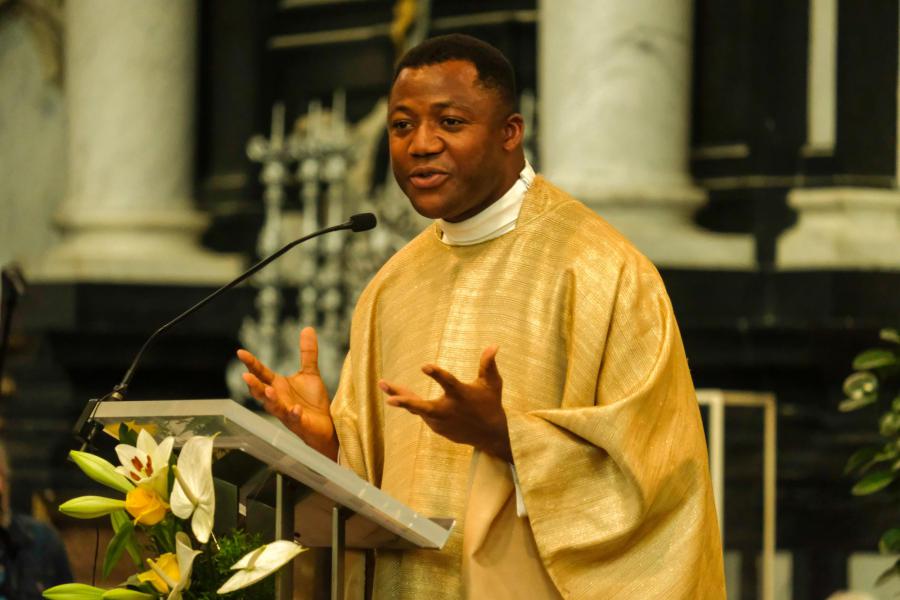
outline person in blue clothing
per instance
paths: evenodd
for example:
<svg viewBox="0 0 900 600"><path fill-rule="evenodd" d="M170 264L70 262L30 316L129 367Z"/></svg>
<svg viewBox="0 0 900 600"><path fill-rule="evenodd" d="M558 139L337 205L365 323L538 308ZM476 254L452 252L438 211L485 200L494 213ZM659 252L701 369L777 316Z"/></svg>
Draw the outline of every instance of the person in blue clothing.
<svg viewBox="0 0 900 600"><path fill-rule="evenodd" d="M0 442L0 600L25 600L40 599L44 590L53 586L73 581L66 550L57 532L50 526L26 515L12 512L10 506L10 469L5 448Z"/></svg>

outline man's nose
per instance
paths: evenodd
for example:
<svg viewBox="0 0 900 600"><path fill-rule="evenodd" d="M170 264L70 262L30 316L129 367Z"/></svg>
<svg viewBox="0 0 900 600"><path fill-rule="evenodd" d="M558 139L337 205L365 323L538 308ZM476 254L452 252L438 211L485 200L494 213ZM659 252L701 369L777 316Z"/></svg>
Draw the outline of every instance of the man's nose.
<svg viewBox="0 0 900 600"><path fill-rule="evenodd" d="M443 142L432 125L423 124L415 129L409 149L410 154L417 156L425 156L439 153L443 147Z"/></svg>

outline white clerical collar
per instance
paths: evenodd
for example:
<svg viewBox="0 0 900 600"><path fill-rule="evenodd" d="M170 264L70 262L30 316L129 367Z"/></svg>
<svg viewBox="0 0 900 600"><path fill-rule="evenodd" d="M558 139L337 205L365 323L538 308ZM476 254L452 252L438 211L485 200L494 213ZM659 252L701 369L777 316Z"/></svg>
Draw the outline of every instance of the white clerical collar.
<svg viewBox="0 0 900 600"><path fill-rule="evenodd" d="M438 226L442 232L442 242L452 246L464 246L477 244L496 238L515 229L518 216L526 193L533 181L536 173L526 159L525 165L518 178L509 190L500 198L482 211L466 220L455 223L448 222L442 219L437 220Z"/></svg>

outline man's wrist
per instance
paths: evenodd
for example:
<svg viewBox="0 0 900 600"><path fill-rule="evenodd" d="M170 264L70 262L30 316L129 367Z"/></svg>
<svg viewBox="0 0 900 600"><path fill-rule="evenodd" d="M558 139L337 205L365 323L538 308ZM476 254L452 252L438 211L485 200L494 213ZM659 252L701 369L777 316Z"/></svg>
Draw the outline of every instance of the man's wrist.
<svg viewBox="0 0 900 600"><path fill-rule="evenodd" d="M495 437L487 447L483 448L484 451L511 464L514 464L510 441L508 431L504 431L501 435Z"/></svg>

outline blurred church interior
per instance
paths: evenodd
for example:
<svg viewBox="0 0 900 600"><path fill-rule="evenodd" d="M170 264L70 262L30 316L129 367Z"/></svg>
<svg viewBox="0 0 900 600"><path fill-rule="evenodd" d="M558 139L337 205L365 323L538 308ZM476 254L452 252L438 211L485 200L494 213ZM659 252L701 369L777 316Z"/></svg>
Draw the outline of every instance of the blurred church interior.
<svg viewBox="0 0 900 600"><path fill-rule="evenodd" d="M56 503L92 489L64 457L76 444L71 429L87 400L108 393L152 331L283 243L359 212L375 211L380 226L368 235L337 234L303 246L161 337L147 352L131 387L131 399L233 398L250 406L233 352L243 345L286 372L297 368L297 330L312 323L321 331L323 372L333 389L346 347L349 316L356 297L379 265L426 224L410 207L390 177L384 124L393 64L403 50L433 34L470 33L498 47L515 65L529 158L539 171L613 223L657 264L672 298L706 423L724 538L729 599L821 600L839 590L858 590L866 598L895 598L900 578L876 587L874 579L897 559L877 553L880 534L898 523L896 495L854 496L843 465L857 447L880 440L875 406L847 414L838 410L854 356L880 344L879 330L900 324L899 0L144 0L0 0L0 265L5 265L4 312L14 308L0 391L0 437L10 450L13 507L53 522L66 540L76 577L90 581L95 530L56 513ZM99 531L101 550L110 532Z"/></svg>

